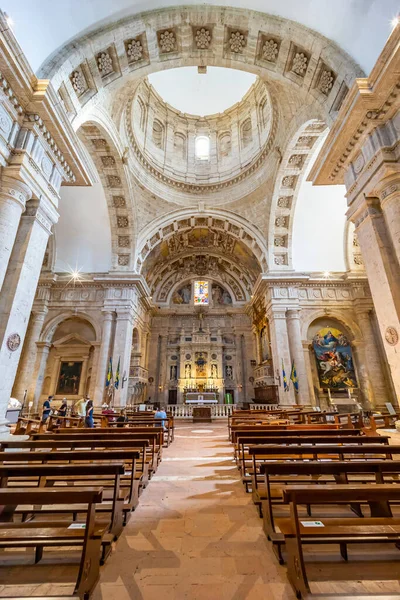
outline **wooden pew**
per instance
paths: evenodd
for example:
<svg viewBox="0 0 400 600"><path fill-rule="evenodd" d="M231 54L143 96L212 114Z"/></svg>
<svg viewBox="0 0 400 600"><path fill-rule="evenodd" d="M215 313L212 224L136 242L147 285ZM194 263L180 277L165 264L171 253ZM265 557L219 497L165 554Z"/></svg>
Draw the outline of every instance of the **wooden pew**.
<svg viewBox="0 0 400 600"><path fill-rule="evenodd" d="M368 444L389 444L389 436L334 436L312 435L308 436L287 436L283 438L268 436L253 437L241 436L237 438L237 455L238 467L243 477L247 476L248 468L251 464L253 475L256 462L262 461L262 455L250 454L249 451L250 446L263 445L313 445L317 444L322 445L332 444L336 445L343 444L363 445ZM252 488L257 487L257 479L252 480Z"/></svg>
<svg viewBox="0 0 400 600"><path fill-rule="evenodd" d="M35 451L27 452L22 451L4 452L0 452L0 466L6 466L14 464L36 464L36 465L49 463L68 464L91 464L96 463L109 464L115 461L124 461L125 467L125 474L120 477L120 487L127 492L123 505L124 519L124 525L126 522L130 512L136 508L139 502L139 497L141 492L144 487L142 480L142 473L136 469L138 459L140 455L139 451L135 448L129 449L124 448L119 450L112 448L107 450L107 454L102 450L95 450L91 449L81 450L47 451L40 448ZM24 517L30 512L22 508L22 509L15 511ZM67 509L62 512L72 513L75 519L76 515L74 512Z"/></svg>
<svg viewBox="0 0 400 600"><path fill-rule="evenodd" d="M124 464L120 462L112 464L81 464L77 465L37 464L15 465L0 466L0 487L9 489L45 487L69 486L74 487L77 483L80 489L92 488L94 484L111 487L110 492L107 496L107 490L103 490L103 500L97 511L103 514L110 514L109 532L113 535L109 542L118 537L122 532L124 520L124 503L127 492L123 493L120 487L120 476L124 474ZM32 515L54 514L54 507L39 507L31 506L28 513ZM69 508L62 510L62 514L70 513L72 509ZM23 522L27 513L23 512ZM18 512L26 511L25 507Z"/></svg>
<svg viewBox="0 0 400 600"><path fill-rule="evenodd" d="M63 433L37 434L32 436L32 441L49 443L49 448L51 442L61 448L67 446L66 442L70 443L71 447L87 447L82 443L87 440L92 444L97 443L99 448L101 442L110 447L115 441L115 447L122 448L125 442L129 444L137 440L139 446L143 446L142 442L148 442L143 451L143 473L146 473L146 478L151 478L161 461L162 455L162 444L163 434L157 429L150 429L146 432L138 432L131 430L125 434L120 434L118 430L112 430L111 432L99 433L103 430L93 430L89 429L85 435L77 432L82 430L73 430L67 434ZM10 447L19 447L17 446L7 446Z"/></svg>
<svg viewBox="0 0 400 600"><path fill-rule="evenodd" d="M260 471L260 467L264 462L282 460L280 461L292 460L301 461L306 460L310 461L327 460L351 460L392 459L392 455L400 455L400 445L374 444L367 443L368 437L365 437L366 441L363 445L357 444L346 444L342 443L337 445L304 445L280 446L265 445L261 444L249 447L248 451L252 458L252 469L241 476L248 492L253 479L253 473L256 478Z"/></svg>
<svg viewBox="0 0 400 600"><path fill-rule="evenodd" d="M237 425L233 425L231 429L231 436L230 441L234 442L236 433L238 431L263 431L274 430L282 432L288 430L293 431L312 430L314 429L327 431L330 430L342 430L341 425L332 423L334 424L293 424L277 426L279 425L249 425L243 424ZM347 432L351 431L351 434L355 433L353 429L343 428Z"/></svg>
<svg viewBox="0 0 400 600"><path fill-rule="evenodd" d="M56 430L60 427L67 428L84 428L84 417L74 416L58 416L55 414L51 414L46 423L46 429L48 432Z"/></svg>
<svg viewBox="0 0 400 600"><path fill-rule="evenodd" d="M40 419L36 419L29 417L23 417L19 416L14 433L16 435L28 435L34 432L43 432L45 429L45 425Z"/></svg>
<svg viewBox="0 0 400 600"><path fill-rule="evenodd" d="M261 492L259 488L259 495L262 505L263 527L268 539L272 539L274 551L280 563L284 563L280 548L284 542L283 534L276 532L274 518L274 507L280 507L284 506L283 491L287 486L296 485L347 484L384 483L390 481L384 476L391 475L390 483L394 483L393 476L397 478L400 471L400 461L335 461L330 462L312 462L266 463L262 464L260 470L266 481ZM353 504L350 509L358 516L363 516L360 504ZM311 509L307 505L307 514L311 517Z"/></svg>
<svg viewBox="0 0 400 600"><path fill-rule="evenodd" d="M287 554L288 572L288 578L298 598L311 593L303 552L303 544L335 544L340 546L342 557L347 560L347 545L354 543L389 543L398 545L400 541L400 518L391 516L390 501L400 502L400 485L366 485L347 485L295 486L285 489L283 493L284 501L290 505L290 517L276 519L276 523L284 536ZM298 510L299 505L306 504L337 504L338 502L355 503L369 503L371 511L371 517L355 518L322 518L318 520L323 526L309 527L302 525L313 520L307 517L299 517ZM349 575L348 571L344 571L347 579ZM356 577L359 578L359 572L355 571Z"/></svg>
<svg viewBox="0 0 400 600"><path fill-rule="evenodd" d="M73 524L69 522L50 522L41 520L23 523L0 522L0 548L35 548L35 563L40 561L44 547L76 547L82 549L79 569L74 592L83 600L88 600L99 578L101 542L106 530L105 525L96 521L96 507L102 500L103 488L88 488L82 489L65 487L61 489L31 488L19 488L18 490L0 489L0 506L13 506L19 503L49 505L69 504L72 506L86 504L86 510L85 527L78 529L69 527Z"/></svg>

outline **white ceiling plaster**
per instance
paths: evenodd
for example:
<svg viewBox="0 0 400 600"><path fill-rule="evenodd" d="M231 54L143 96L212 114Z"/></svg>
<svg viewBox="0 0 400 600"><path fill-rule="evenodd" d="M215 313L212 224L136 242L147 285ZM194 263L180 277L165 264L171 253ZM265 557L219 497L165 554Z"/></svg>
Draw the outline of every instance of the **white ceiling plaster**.
<svg viewBox="0 0 400 600"><path fill-rule="evenodd" d="M223 5L251 9L291 19L311 28L333 40L353 57L367 73L371 70L390 32L390 21L398 12L399 7L398 0L211 0L206 4L219 6ZM130 15L168 6L191 5L200 4L195 0L187 0L183 3L171 0L85 0L2 0L2 8L14 21L13 29L35 72L44 60L59 47L75 36Z"/></svg>
<svg viewBox="0 0 400 600"><path fill-rule="evenodd" d="M149 75L148 80L163 100L181 112L203 116L222 112L241 100L251 86L257 79L256 75L238 70L214 67L209 67L206 74L199 74L196 67L183 67L159 72Z"/></svg>
<svg viewBox="0 0 400 600"><path fill-rule="evenodd" d="M92 187L86 188L62 187L59 208L60 216L59 221L55 228L56 248L56 258L55 271L71 271L76 270L83 273L100 272L108 272L111 267L111 238L110 225L107 204L103 188L101 183L95 183Z"/></svg>

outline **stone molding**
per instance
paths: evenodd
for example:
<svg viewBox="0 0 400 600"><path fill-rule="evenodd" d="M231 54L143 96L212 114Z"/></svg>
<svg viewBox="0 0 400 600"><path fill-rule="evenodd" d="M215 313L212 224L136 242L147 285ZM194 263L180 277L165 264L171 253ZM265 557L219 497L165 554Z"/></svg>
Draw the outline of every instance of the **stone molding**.
<svg viewBox="0 0 400 600"><path fill-rule="evenodd" d="M21 181L10 176L3 174L0 181L0 199L6 200L10 199L20 204L23 211L25 209L26 203L30 199L32 195L31 191L27 185Z"/></svg>

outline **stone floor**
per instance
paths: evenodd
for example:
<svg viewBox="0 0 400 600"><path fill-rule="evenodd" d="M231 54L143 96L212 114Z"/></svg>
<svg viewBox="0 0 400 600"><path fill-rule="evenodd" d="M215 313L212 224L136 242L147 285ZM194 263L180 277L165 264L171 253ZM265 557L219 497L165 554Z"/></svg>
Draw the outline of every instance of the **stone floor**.
<svg viewBox="0 0 400 600"><path fill-rule="evenodd" d="M148 600L159 599L222 600L291 599L295 597L286 579L286 570L278 565L272 554L250 496L245 494L232 458L232 448L227 439L227 427L225 421L222 425L186 424L177 427L174 444L164 451L161 465L141 498L139 507L132 517L102 573L101 581L94 595L94 600Z"/></svg>
<svg viewBox="0 0 400 600"><path fill-rule="evenodd" d="M101 573L101 578L92 600L294 600L295 596L286 578L286 568L278 564L264 535L261 522L249 495L244 492L232 455L232 447L227 438L227 426L226 422L196 425L189 423L178 424L174 443L164 451L161 465L140 499L140 504L130 520ZM374 562L360 549L347 565L343 563L337 550L327 550L332 558L327 571L321 569L318 560L324 549L320 546L317 555L309 554L316 566L308 569L314 593L367 593L371 594L400 593L399 551L391 550L394 559L385 565L379 559L387 549L374 547L378 559ZM23 565L0 574L0 597L68 594L72 593L70 559L56 567L51 564L51 554L35 567L31 566L32 558L31 552ZM352 581L343 582L343 568L352 569ZM381 570L386 566L386 576ZM44 580L50 583L39 584Z"/></svg>

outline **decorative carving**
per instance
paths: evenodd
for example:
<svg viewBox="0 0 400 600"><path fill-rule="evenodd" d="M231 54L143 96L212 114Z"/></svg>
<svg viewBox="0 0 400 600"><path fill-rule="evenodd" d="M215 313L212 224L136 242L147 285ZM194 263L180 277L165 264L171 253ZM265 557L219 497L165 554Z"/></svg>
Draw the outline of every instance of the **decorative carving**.
<svg viewBox="0 0 400 600"><path fill-rule="evenodd" d="M274 257L274 263L279 266L287 265L287 259L286 255L278 255Z"/></svg>
<svg viewBox="0 0 400 600"><path fill-rule="evenodd" d="M282 187L291 188L293 188L295 183L295 176L291 175L289 175L282 178Z"/></svg>
<svg viewBox="0 0 400 600"><path fill-rule="evenodd" d="M71 73L70 79L72 86L78 96L80 96L88 89L88 85L84 73L80 67Z"/></svg>
<svg viewBox="0 0 400 600"><path fill-rule="evenodd" d="M365 162L364 156L363 155L361 151L360 153L356 158L353 163L353 167L356 174L359 174L362 170L364 166Z"/></svg>
<svg viewBox="0 0 400 600"><path fill-rule="evenodd" d="M128 266L129 264L130 255L125 255L118 255L118 265L121 266Z"/></svg>
<svg viewBox="0 0 400 600"><path fill-rule="evenodd" d="M163 53L169 53L176 49L176 38L174 32L167 30L159 34L158 40L160 48Z"/></svg>
<svg viewBox="0 0 400 600"><path fill-rule="evenodd" d="M275 63L277 58L278 52L279 52L278 43L273 39L269 39L271 40L265 41L265 42L262 49L262 58L267 61Z"/></svg>
<svg viewBox="0 0 400 600"><path fill-rule="evenodd" d="M359 265L359 266L364 264L362 256L359 254L357 254L353 256L353 258L354 264Z"/></svg>
<svg viewBox="0 0 400 600"><path fill-rule="evenodd" d="M112 156L101 156L101 160L104 167L109 168L114 167L116 164L115 158Z"/></svg>
<svg viewBox="0 0 400 600"><path fill-rule="evenodd" d="M109 175L108 178L108 183L111 188L120 187L121 187L121 179L119 176L113 175Z"/></svg>
<svg viewBox="0 0 400 600"><path fill-rule="evenodd" d="M298 140L296 144L296 146L305 146L311 148L317 138L314 136L301 136Z"/></svg>
<svg viewBox="0 0 400 600"><path fill-rule="evenodd" d="M113 204L115 208L126 208L126 202L124 197L120 196L113 196Z"/></svg>
<svg viewBox="0 0 400 600"><path fill-rule="evenodd" d="M231 52L238 53L242 53L243 49L246 45L246 36L239 31L236 31L231 33L229 41L229 45Z"/></svg>
<svg viewBox="0 0 400 600"><path fill-rule="evenodd" d="M13 91L10 87L7 81L2 73L0 71L0 87L2 91L11 104L20 116L24 111Z"/></svg>
<svg viewBox="0 0 400 600"><path fill-rule="evenodd" d="M308 57L302 52L296 52L292 60L291 70L296 74L302 77L304 77L308 64Z"/></svg>
<svg viewBox="0 0 400 600"><path fill-rule="evenodd" d="M205 49L209 48L211 41L211 34L209 30L204 28L202 28L198 30L197 29L195 39L197 48L200 49Z"/></svg>
<svg viewBox="0 0 400 600"><path fill-rule="evenodd" d="M128 58L128 62L136 62L142 59L143 55L143 47L140 38L136 38L131 40L126 43L126 51Z"/></svg>
<svg viewBox="0 0 400 600"><path fill-rule="evenodd" d="M129 221L128 217L124 216L117 216L117 226L120 228L125 228L129 226Z"/></svg>
<svg viewBox="0 0 400 600"><path fill-rule="evenodd" d="M278 216L275 220L275 226L278 227L287 228L288 222L288 217L286 216Z"/></svg>
<svg viewBox="0 0 400 600"><path fill-rule="evenodd" d="M359 243L358 238L356 233L354 233L353 236L353 247L359 247Z"/></svg>
<svg viewBox="0 0 400 600"><path fill-rule="evenodd" d="M91 140L95 148L98 149L103 149L107 147L107 141L103 138L96 138Z"/></svg>
<svg viewBox="0 0 400 600"><path fill-rule="evenodd" d="M16 351L19 347L21 343L21 339L19 334L17 333L13 333L8 336L7 341L7 346L9 350L13 352Z"/></svg>
<svg viewBox="0 0 400 600"><path fill-rule="evenodd" d="M41 165L42 170L46 177L50 177L51 173L52 173L53 165L52 161L46 156L45 156L42 158Z"/></svg>
<svg viewBox="0 0 400 600"><path fill-rule="evenodd" d="M128 236L118 236L118 246L121 247L129 247L130 245L130 237Z"/></svg>
<svg viewBox="0 0 400 600"><path fill-rule="evenodd" d="M289 159L288 164L291 166L299 168L302 168L305 156L304 154L298 154L296 155L292 155Z"/></svg>
<svg viewBox="0 0 400 600"><path fill-rule="evenodd" d="M286 246L286 240L285 236L276 236L274 239L274 246L279 247Z"/></svg>
<svg viewBox="0 0 400 600"><path fill-rule="evenodd" d="M97 65L100 73L102 77L104 77L114 72L113 62L110 54L106 51L97 54Z"/></svg>
<svg viewBox="0 0 400 600"><path fill-rule="evenodd" d="M290 208L291 206L292 196L283 196L278 199L277 206L280 208Z"/></svg>
<svg viewBox="0 0 400 600"><path fill-rule="evenodd" d="M385 332L385 339L389 345L393 346L397 345L397 344L399 340L399 336L397 331L395 327L388 326Z"/></svg>
<svg viewBox="0 0 400 600"><path fill-rule="evenodd" d="M318 88L324 95L328 95L333 86L334 80L334 76L332 72L328 70L323 70L320 77L319 81Z"/></svg>

